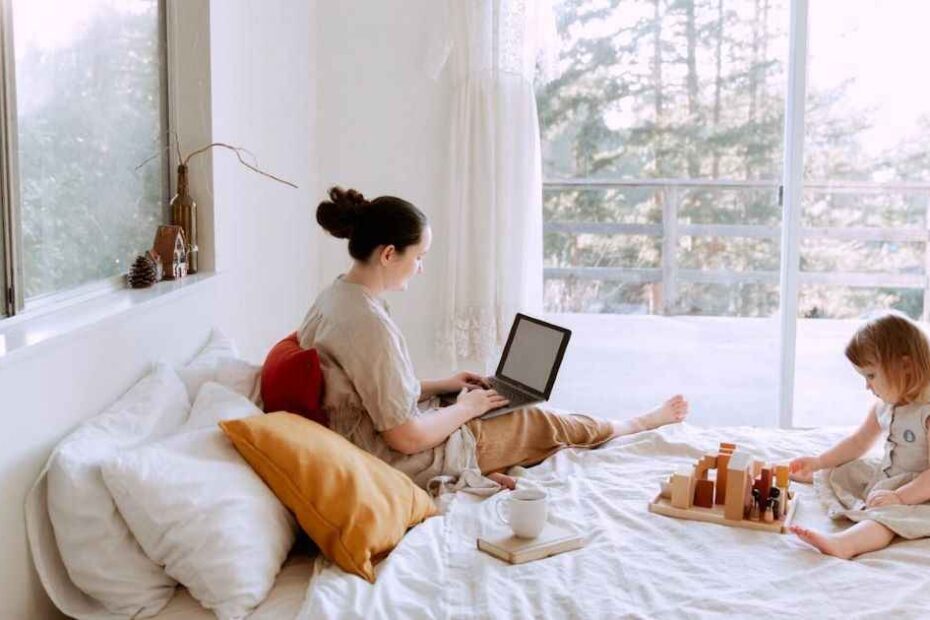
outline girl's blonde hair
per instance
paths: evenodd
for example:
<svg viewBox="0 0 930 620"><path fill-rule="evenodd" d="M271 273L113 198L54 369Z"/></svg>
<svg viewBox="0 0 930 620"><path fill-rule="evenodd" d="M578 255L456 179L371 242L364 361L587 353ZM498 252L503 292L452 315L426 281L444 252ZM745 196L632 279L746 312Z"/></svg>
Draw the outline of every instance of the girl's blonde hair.
<svg viewBox="0 0 930 620"><path fill-rule="evenodd" d="M878 365L897 389L901 403L909 403L918 399L930 382L930 345L924 332L912 321L900 313L888 312L868 321L857 330L846 347L845 355L854 366L861 368L868 365ZM905 367L905 357L911 361L910 367Z"/></svg>

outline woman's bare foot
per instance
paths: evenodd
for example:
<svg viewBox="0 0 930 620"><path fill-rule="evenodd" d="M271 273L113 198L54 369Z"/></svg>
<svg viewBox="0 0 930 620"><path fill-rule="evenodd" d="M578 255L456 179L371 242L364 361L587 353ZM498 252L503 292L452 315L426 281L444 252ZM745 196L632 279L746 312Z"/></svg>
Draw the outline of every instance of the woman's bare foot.
<svg viewBox="0 0 930 620"><path fill-rule="evenodd" d="M822 553L843 559L848 559L852 558L854 554L852 550L842 538L836 536L823 533L796 525L792 525L788 529L805 542L819 549Z"/></svg>
<svg viewBox="0 0 930 620"><path fill-rule="evenodd" d="M683 421L687 416L689 412L689 407L688 403L680 393L667 400L659 407L635 419L642 430L651 430L669 424Z"/></svg>
<svg viewBox="0 0 930 620"><path fill-rule="evenodd" d="M504 488L512 490L516 488L517 478L498 472L487 474L486 477L499 484Z"/></svg>

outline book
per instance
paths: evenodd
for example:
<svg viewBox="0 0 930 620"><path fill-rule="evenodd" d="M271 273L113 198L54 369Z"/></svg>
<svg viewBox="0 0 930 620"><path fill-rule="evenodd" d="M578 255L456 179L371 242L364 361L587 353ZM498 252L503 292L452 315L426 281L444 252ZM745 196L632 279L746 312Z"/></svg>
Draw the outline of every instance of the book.
<svg viewBox="0 0 930 620"><path fill-rule="evenodd" d="M544 558L564 552L575 550L584 546L585 542L584 536L570 529L550 523L547 523L540 535L532 539L519 538L511 534L491 537L478 537L477 542L478 549L512 564L518 564Z"/></svg>

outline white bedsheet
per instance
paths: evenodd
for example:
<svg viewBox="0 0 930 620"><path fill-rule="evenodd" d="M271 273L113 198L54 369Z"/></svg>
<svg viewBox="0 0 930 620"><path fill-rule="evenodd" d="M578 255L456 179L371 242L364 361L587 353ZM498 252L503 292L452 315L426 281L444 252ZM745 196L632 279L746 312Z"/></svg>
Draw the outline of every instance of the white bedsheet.
<svg viewBox="0 0 930 620"><path fill-rule="evenodd" d="M493 499L484 501L460 492L452 499L444 516L433 518L409 532L398 548L376 568L376 585L349 575L324 560L317 560L299 618L685 618L710 617L773 618L880 618L892 611L895 618L930 618L930 540L894 543L888 548L849 562L822 555L793 537L665 517L647 512L647 503L657 493L660 480L724 441L734 441L764 459L784 461L795 455L820 451L842 435L840 430L797 431L739 428L703 429L684 424L613 441L599 450L565 450L530 471L526 484L540 484L550 492L552 521L577 526L589 535L585 549L513 567L476 550L476 536L502 529L493 515ZM801 499L797 516L799 523L834 528L807 486L794 484Z"/></svg>

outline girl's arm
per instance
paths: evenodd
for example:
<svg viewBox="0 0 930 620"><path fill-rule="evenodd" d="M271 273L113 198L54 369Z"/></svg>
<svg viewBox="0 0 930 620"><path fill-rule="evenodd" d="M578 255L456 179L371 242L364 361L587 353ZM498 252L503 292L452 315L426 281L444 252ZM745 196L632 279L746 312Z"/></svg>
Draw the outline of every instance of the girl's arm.
<svg viewBox="0 0 930 620"><path fill-rule="evenodd" d="M430 449L442 443L456 430L468 421L492 409L506 405L509 401L493 390L476 389L469 391L463 389L454 405L438 409L434 412L413 418L402 424L381 433L388 446L396 451L410 455Z"/></svg>
<svg viewBox="0 0 930 620"><path fill-rule="evenodd" d="M924 503L930 499L930 469L927 469L916 478L910 482L898 488L895 492L901 503L911 505Z"/></svg>
<svg viewBox="0 0 930 620"><path fill-rule="evenodd" d="M877 404L873 404L869 411L865 420L855 432L838 443L830 449L815 457L803 457L795 459L790 463L790 469L794 479L804 482L809 482L814 472L823 469L832 468L862 457L874 444L881 434L881 428L877 419Z"/></svg>
<svg viewBox="0 0 930 620"><path fill-rule="evenodd" d="M880 436L882 431L877 419L877 404L873 404L865 420L853 434L839 442L836 446L818 456L820 469L832 468L862 457L866 454Z"/></svg>

